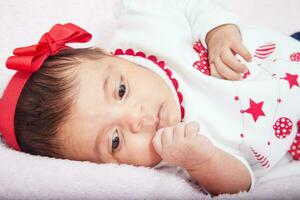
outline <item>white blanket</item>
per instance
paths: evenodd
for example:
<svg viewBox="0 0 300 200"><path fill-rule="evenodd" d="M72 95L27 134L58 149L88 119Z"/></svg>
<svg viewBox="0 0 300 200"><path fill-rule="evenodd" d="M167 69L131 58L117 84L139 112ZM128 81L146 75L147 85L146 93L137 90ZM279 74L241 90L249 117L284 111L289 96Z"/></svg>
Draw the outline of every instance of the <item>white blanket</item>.
<svg viewBox="0 0 300 200"><path fill-rule="evenodd" d="M56 159L31 155L11 150L0 142L0 199L130 199L210 199L201 193L198 188L171 174L166 174L147 168L124 165L102 164ZM37 41L39 36L46 31L55 23L73 22L93 33L93 39L88 45L98 45L105 48L108 44L115 25L115 16L119 11L118 0L87 0L75 1L71 0L57 1L48 0L42 1L38 0L24 1L5 0L0 2L0 36L1 40L0 71L0 95L12 73L8 73L4 66L6 57L10 55L14 47L31 44ZM300 199L300 176L295 176L283 179L273 174L281 174L285 171L278 167L270 178L266 177L264 182L258 183L252 193L242 193L234 195L220 195L215 199ZM289 171L300 167L300 163L290 165Z"/></svg>
<svg viewBox="0 0 300 200"><path fill-rule="evenodd" d="M88 162L84 162L56 159L31 155L15 151L0 144L0 199L210 199L209 197L202 194L197 187L189 184L182 179L173 175L159 172L149 168L125 165L105 164L96 164ZM290 178L269 180L256 185L256 188L250 193L242 193L234 195L220 195L214 199L299 199L300 195L299 189L300 181L300 176L295 176ZM295 163L295 165L289 165L291 170L296 167L300 168L300 163ZM281 169L273 172L278 174Z"/></svg>

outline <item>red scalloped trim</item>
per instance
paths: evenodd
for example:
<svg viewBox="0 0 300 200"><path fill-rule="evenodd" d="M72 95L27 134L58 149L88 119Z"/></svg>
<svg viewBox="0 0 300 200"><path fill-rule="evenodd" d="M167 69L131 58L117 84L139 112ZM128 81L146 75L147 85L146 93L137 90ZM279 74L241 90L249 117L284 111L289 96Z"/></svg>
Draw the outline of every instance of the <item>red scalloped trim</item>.
<svg viewBox="0 0 300 200"><path fill-rule="evenodd" d="M129 49L125 50L125 52L121 49L116 49L114 53L112 54L117 55L123 55L136 56L144 58L150 60L163 70L171 81L175 89L179 100L181 113L181 120L183 120L185 115L185 110L183 104L183 96L181 92L179 90L179 84L177 80L173 77L172 76L172 71L165 66L165 62L163 61L158 61L157 57L153 55L147 56L146 55L144 52L139 51L136 53L135 54L133 49Z"/></svg>

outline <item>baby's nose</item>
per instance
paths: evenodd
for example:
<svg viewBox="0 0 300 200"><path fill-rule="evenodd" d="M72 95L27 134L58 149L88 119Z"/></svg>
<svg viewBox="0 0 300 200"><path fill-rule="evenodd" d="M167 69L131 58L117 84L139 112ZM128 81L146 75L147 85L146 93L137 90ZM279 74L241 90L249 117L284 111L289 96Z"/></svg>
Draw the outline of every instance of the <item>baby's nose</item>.
<svg viewBox="0 0 300 200"><path fill-rule="evenodd" d="M157 117L151 116L147 115L149 116L143 116L136 118L132 118L132 120L130 124L130 128L133 133L138 133L142 131L143 130L156 130L156 128L158 124L159 120L158 121Z"/></svg>
<svg viewBox="0 0 300 200"><path fill-rule="evenodd" d="M140 132L140 131L142 128L143 124L143 120L141 118L137 117L132 117L129 122L129 130L130 128L131 132L136 133Z"/></svg>

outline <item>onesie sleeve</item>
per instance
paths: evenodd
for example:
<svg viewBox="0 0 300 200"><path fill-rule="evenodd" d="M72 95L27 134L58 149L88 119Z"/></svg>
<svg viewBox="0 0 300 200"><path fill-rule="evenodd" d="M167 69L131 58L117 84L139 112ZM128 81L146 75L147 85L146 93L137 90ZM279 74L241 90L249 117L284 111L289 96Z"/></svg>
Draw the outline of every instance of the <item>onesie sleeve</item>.
<svg viewBox="0 0 300 200"><path fill-rule="evenodd" d="M199 38L206 49L207 47L205 40L207 33L211 30L221 25L226 24L234 24L240 27L240 22L238 17L234 14L223 8L222 1L216 0L178 0L177 4L182 10L188 21L190 25L194 41L199 40Z"/></svg>

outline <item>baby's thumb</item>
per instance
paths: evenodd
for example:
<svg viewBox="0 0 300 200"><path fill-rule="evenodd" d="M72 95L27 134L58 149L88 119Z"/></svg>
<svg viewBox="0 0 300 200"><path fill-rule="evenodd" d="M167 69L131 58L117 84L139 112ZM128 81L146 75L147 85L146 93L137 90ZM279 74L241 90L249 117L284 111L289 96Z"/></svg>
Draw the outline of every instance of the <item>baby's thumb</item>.
<svg viewBox="0 0 300 200"><path fill-rule="evenodd" d="M162 151L161 136L163 132L164 129L163 128L159 130L155 133L155 135L152 140L152 143L155 151L160 155L161 155Z"/></svg>

